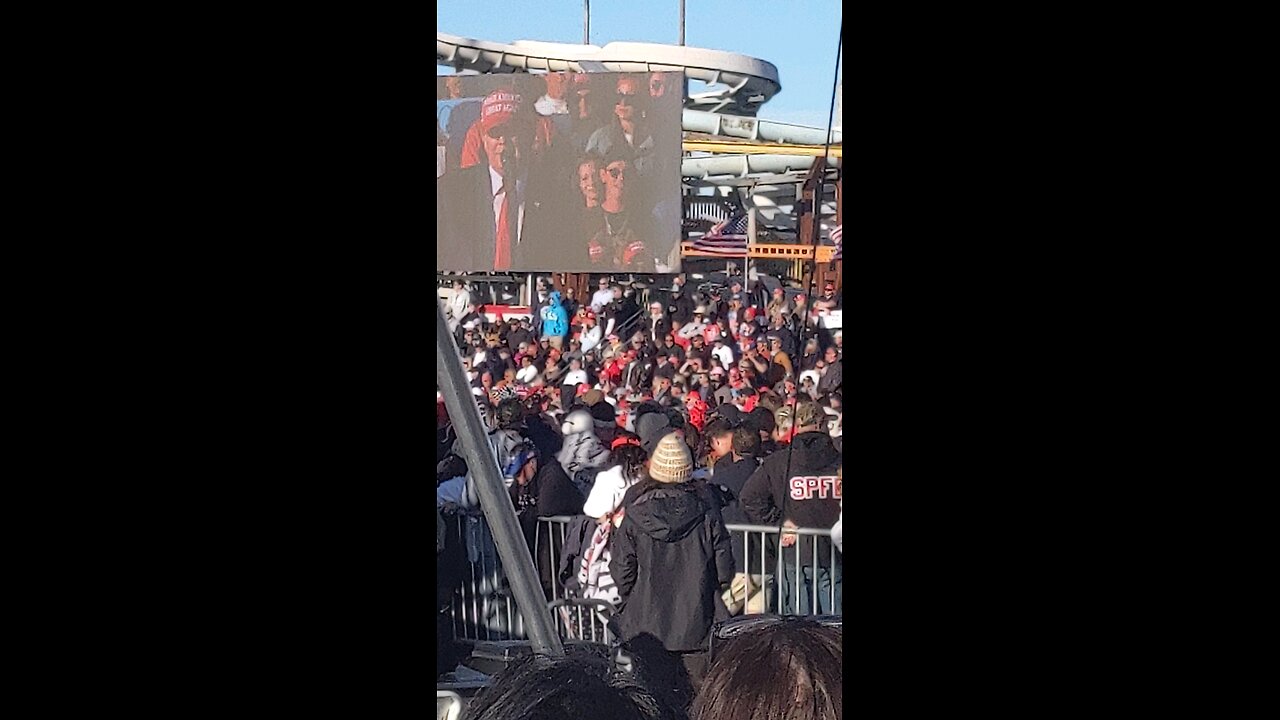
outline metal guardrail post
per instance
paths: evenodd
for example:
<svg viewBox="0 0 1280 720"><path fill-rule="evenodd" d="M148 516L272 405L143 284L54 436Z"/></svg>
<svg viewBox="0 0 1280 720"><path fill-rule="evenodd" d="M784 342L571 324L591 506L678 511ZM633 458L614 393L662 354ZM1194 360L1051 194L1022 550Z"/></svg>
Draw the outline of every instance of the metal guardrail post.
<svg viewBox="0 0 1280 720"><path fill-rule="evenodd" d="M439 299L436 303L437 329L436 340L437 362L437 381L452 423L458 429L457 436L469 469L469 480L474 486L519 609L524 617L535 652L563 657L563 647L547 608L532 557L516 517L515 511L500 475L496 460L486 439L487 434L463 371L460 354L455 347Z"/></svg>

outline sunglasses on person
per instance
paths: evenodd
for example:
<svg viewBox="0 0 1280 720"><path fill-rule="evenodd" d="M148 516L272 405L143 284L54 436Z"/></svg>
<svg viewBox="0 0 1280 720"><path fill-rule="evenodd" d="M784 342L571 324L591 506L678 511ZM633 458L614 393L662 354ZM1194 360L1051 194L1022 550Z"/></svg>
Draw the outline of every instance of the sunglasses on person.
<svg viewBox="0 0 1280 720"><path fill-rule="evenodd" d="M606 173L610 175L612 178L616 179L623 175L626 171L625 167L623 168L611 168L606 168Z"/></svg>
<svg viewBox="0 0 1280 720"><path fill-rule="evenodd" d="M743 615L720 623L714 626L709 641L708 663L713 662L718 651L723 651L724 646L734 638L747 633L788 622L808 620L823 626L842 629L842 616L830 615L803 616L755 615Z"/></svg>

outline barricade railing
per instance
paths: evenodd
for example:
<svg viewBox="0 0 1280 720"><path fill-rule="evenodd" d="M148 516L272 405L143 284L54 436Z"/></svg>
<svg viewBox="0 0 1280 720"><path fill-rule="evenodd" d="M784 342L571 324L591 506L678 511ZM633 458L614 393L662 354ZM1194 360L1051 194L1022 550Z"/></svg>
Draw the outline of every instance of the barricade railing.
<svg viewBox="0 0 1280 720"><path fill-rule="evenodd" d="M454 638L459 639L493 641L527 639L522 617L506 584L506 579L493 540L483 516L476 513L461 512L456 515L457 527L456 533L465 564L459 589L454 593L451 610Z"/></svg>
<svg viewBox="0 0 1280 720"><path fill-rule="evenodd" d="M842 560L830 539L831 529L799 528L785 530L772 526L740 524L726 524L734 543L741 546L747 575L754 575L753 570L757 568L766 590L769 583L767 569L772 565L775 593L771 593L774 603L759 611L788 615L841 615ZM825 553L820 548L822 536L828 539ZM751 614L752 607L748 602L744 612ZM752 540L757 538L759 543L753 548ZM767 562L770 555L774 556L774 563ZM800 538L810 538L807 543Z"/></svg>
<svg viewBox="0 0 1280 720"><path fill-rule="evenodd" d="M727 524L735 549L741 549L742 566L733 584L733 600L742 592L741 608L730 610L735 614L774 613L788 615L837 615L841 613L842 558L830 541L830 529L800 528L783 530L775 526ZM506 579L482 515L459 514L458 533L468 566L452 602L452 619L455 638L473 640L527 640L521 614L505 584ZM569 516L539 517L535 534L535 565L554 615L561 626L564 613L584 613L584 619L594 622L598 612L583 608L583 599L569 597L558 578L569 523L576 519ZM577 623L578 632L589 632L589 636L575 639L593 640L599 636L594 628Z"/></svg>
<svg viewBox="0 0 1280 720"><path fill-rule="evenodd" d="M576 641L609 645L614 639L608 625L615 612L613 605L604 600L580 598L562 598L548 603L563 641Z"/></svg>

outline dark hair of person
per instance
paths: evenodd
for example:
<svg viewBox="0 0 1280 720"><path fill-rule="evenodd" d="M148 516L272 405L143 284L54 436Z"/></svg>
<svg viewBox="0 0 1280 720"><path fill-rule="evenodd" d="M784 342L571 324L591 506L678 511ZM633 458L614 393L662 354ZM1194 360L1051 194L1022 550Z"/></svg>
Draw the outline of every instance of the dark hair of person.
<svg viewBox="0 0 1280 720"><path fill-rule="evenodd" d="M733 432L733 429L729 421L723 418L717 417L706 425L702 434L700 445L695 455L696 460L710 462L709 457L711 453L711 443L714 438Z"/></svg>
<svg viewBox="0 0 1280 720"><path fill-rule="evenodd" d="M612 451L610 458L611 463L621 466L624 480L628 482L635 482L647 478L647 470L645 466L648 456L642 447L628 444L620 446Z"/></svg>
<svg viewBox="0 0 1280 720"><path fill-rule="evenodd" d="M842 630L801 618L788 618L745 632L727 641L709 668L690 716L691 720L839 720L842 716Z"/></svg>
<svg viewBox="0 0 1280 720"><path fill-rule="evenodd" d="M704 437L708 439L715 437L721 436L727 433L733 432L733 427L727 419L717 417L705 426L704 433Z"/></svg>
<svg viewBox="0 0 1280 720"><path fill-rule="evenodd" d="M772 413L783 406L784 402L778 395L772 392L761 393L757 407L762 407Z"/></svg>
<svg viewBox="0 0 1280 720"><path fill-rule="evenodd" d="M635 676L614 671L610 665L607 647L595 645L567 645L565 658L531 655L518 659L496 675L490 685L473 698L463 716L463 720L579 720L598 717L613 720L680 720L684 717L664 699L641 684Z"/></svg>
<svg viewBox="0 0 1280 720"><path fill-rule="evenodd" d="M742 457L755 457L759 455L761 448L761 439L758 431L745 427L740 427L734 430L732 445L732 449L734 453Z"/></svg>
<svg viewBox="0 0 1280 720"><path fill-rule="evenodd" d="M496 418L499 429L515 429L521 427L524 421L525 408L518 398L507 398L499 402L496 411Z"/></svg>
<svg viewBox="0 0 1280 720"><path fill-rule="evenodd" d="M467 475L468 471L468 467L464 458L459 455L451 453L439 464L437 475L438 484L439 483L458 477Z"/></svg>
<svg viewBox="0 0 1280 720"><path fill-rule="evenodd" d="M636 407L634 417L635 421L638 421L640 417L651 412L656 412L660 413L664 412L664 408L656 402L650 401L645 401Z"/></svg>

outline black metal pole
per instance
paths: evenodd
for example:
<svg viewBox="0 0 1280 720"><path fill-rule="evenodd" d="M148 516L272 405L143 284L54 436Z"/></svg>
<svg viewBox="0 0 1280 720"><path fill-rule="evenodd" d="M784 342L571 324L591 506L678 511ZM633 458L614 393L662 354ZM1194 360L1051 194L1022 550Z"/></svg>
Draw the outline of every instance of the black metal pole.
<svg viewBox="0 0 1280 720"><path fill-rule="evenodd" d="M584 36L583 45L590 45L590 12L589 8L590 4L590 0L584 0Z"/></svg>
<svg viewBox="0 0 1280 720"><path fill-rule="evenodd" d="M686 16L685 11L685 0L680 0L679 5L679 36L678 43L681 47L685 45L685 20Z"/></svg>
<svg viewBox="0 0 1280 720"><path fill-rule="evenodd" d="M475 491L491 531L512 591L529 631L529 637L536 653L563 656L563 647L547 606L532 558L487 439L487 433L465 377L459 352L456 348L443 313L441 302L436 300L437 328L436 342L437 360L437 382L469 469L467 481Z"/></svg>

